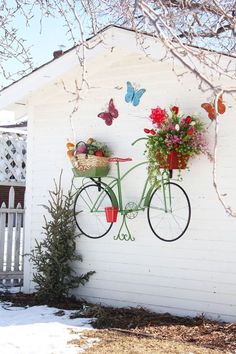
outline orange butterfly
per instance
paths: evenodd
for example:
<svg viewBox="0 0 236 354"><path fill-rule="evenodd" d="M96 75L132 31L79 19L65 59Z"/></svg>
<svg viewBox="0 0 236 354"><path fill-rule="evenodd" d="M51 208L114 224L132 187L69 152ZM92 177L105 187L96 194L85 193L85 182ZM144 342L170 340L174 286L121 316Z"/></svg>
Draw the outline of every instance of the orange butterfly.
<svg viewBox="0 0 236 354"><path fill-rule="evenodd" d="M224 103L223 104L223 99L222 95L220 95L217 102L217 113L214 106L210 103L204 103L200 106L204 109L205 109L208 114L208 117L212 120L216 118L216 114L218 113L220 114L224 114L226 109L226 107Z"/></svg>

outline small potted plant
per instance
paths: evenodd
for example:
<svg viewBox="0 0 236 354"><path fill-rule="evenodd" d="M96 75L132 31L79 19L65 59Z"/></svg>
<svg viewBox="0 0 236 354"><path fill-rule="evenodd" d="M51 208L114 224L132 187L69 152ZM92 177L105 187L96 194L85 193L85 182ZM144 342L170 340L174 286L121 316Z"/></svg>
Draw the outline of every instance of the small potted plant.
<svg viewBox="0 0 236 354"><path fill-rule="evenodd" d="M204 134L205 133L205 129L204 125L199 118L193 115L184 115L179 113L179 107L174 106L170 108L170 113L159 107L152 109L150 117L153 127L152 129L145 128L144 131L147 134L146 153L148 160L148 173L151 183L158 184L158 177L162 168L170 170L175 169L180 170L186 168L189 158L202 153L209 154Z"/></svg>

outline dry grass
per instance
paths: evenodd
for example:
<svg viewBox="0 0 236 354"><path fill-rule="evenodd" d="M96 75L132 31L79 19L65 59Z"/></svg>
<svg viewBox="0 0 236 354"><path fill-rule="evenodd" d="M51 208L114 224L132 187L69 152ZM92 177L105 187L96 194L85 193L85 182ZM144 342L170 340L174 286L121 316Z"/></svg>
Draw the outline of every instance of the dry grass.
<svg viewBox="0 0 236 354"><path fill-rule="evenodd" d="M182 343L181 345L194 345L201 349L199 353L204 353L203 348L216 350L212 353L231 353L236 354L236 323L227 323L216 321L211 321L202 316L193 318L187 317L182 317L171 315L167 313L162 314L154 313L142 308L121 308L117 309L113 308L90 305L88 312L89 317L96 317L97 319L94 324L94 327L101 329L118 330L116 332L128 334L135 338L141 338L149 343L150 339L164 343L168 342L177 343ZM181 351L176 351L176 353L181 353Z"/></svg>
<svg viewBox="0 0 236 354"><path fill-rule="evenodd" d="M83 317L97 318L93 326L99 330L86 333L82 339L73 341L73 345L80 345L86 348L86 354L114 354L145 354L157 354L161 353L170 354L176 353L187 354L218 354L223 353L232 354L236 354L236 323L226 323L218 321L211 321L202 316L193 318L176 316L166 313L158 314L142 308L114 308L90 304L70 298L69 298L60 303L50 303L49 305L63 309L70 309L75 310L70 318ZM24 306L28 305L32 306L41 304L34 294L29 295L23 294L8 295L0 293L0 301L11 301L19 306ZM88 341L94 345L89 348ZM95 338L100 339L97 343Z"/></svg>
<svg viewBox="0 0 236 354"><path fill-rule="evenodd" d="M82 346L85 350L85 354L154 354L221 354L227 352L205 348L199 346L168 340L163 340L134 335L135 334L129 334L113 330L98 330L97 332L89 331L83 332L83 337L77 341L78 340L73 340L71 344ZM87 343L92 338L100 339L88 348Z"/></svg>

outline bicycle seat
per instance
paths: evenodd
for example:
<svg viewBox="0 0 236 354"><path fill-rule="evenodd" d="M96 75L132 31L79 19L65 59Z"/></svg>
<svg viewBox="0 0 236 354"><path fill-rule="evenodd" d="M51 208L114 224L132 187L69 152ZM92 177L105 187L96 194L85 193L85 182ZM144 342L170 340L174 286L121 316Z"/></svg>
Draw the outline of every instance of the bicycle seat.
<svg viewBox="0 0 236 354"><path fill-rule="evenodd" d="M109 158L108 161L111 162L125 162L132 161L132 158L126 158L112 157L113 158Z"/></svg>

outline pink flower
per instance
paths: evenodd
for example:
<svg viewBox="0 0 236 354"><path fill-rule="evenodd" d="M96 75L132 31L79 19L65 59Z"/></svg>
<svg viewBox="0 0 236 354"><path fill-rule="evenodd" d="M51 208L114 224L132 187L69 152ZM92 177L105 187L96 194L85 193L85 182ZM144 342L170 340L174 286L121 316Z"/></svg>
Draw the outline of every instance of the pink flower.
<svg viewBox="0 0 236 354"><path fill-rule="evenodd" d="M174 137L173 135L173 142L178 142L179 141L179 137L175 135Z"/></svg>
<svg viewBox="0 0 236 354"><path fill-rule="evenodd" d="M158 128L165 122L166 118L166 111L162 109L159 107L158 107L154 109L151 109L152 112L150 116L149 116L152 121L153 126L154 125L157 125Z"/></svg>

